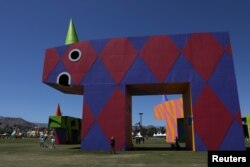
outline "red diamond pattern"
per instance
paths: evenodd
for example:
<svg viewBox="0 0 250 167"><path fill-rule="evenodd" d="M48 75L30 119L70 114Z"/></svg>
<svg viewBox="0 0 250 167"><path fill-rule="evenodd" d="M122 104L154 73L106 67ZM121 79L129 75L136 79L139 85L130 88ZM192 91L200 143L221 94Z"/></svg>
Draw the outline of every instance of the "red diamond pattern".
<svg viewBox="0 0 250 167"><path fill-rule="evenodd" d="M46 52L45 60L44 64L43 79L41 80L45 81L50 73L54 68L58 62L59 58L57 52L58 51L54 48L50 48L52 49L47 49Z"/></svg>
<svg viewBox="0 0 250 167"><path fill-rule="evenodd" d="M154 36L149 37L139 54L127 38L121 38L109 39L101 51L99 58L112 77L115 81L114 87L117 87L114 92L110 92L111 96L104 103L100 109L100 113L95 117L90 107L91 102L95 106L93 99L84 102L83 110L82 131L81 135L82 139L88 135L90 129L94 126L98 125L104 135L108 138L114 135L117 140L116 149L120 150L125 147L132 146L131 139L131 114L127 108L131 106L127 102L127 98L119 87L120 82L126 74L136 58L136 56L140 56L152 72L159 82L163 82L179 56L180 52L178 48L168 35ZM208 150L219 150L224 143L225 137L232 134L228 132L235 121L242 125L240 109L234 116L230 112L220 99L207 83L202 90L193 106L194 129ZM62 50L63 55L59 57L57 48L47 49L44 66L43 79L44 83L55 67L57 68L58 61L62 61L65 67L70 74L75 85L80 85L82 80L97 59L97 55L91 45L90 41L83 41L65 47L66 51ZM203 79L208 81L224 53L232 57L231 45L229 44L223 48L217 40L209 33L195 33L190 36L186 44L182 50L183 55L184 55ZM69 52L74 49L78 49L82 52L82 56L80 60L76 62L72 62L68 57ZM96 104L100 102L100 99Z"/></svg>
<svg viewBox="0 0 250 167"><path fill-rule="evenodd" d="M84 102L83 112L82 121L82 128L81 139L87 134L89 130L92 126L95 121L95 119L87 103L88 102Z"/></svg>
<svg viewBox="0 0 250 167"><path fill-rule="evenodd" d="M71 75L72 79L74 82L74 84L79 85L80 83L80 82L87 73L90 68L94 62L96 58L96 54L94 50L88 41L83 41L85 42L80 42L70 45L68 49L63 56L62 59L67 69ZM68 56L69 54L73 49L79 49L81 52L82 56L79 61L75 62L72 62L69 58Z"/></svg>
<svg viewBox="0 0 250 167"><path fill-rule="evenodd" d="M190 62L202 77L203 79L208 80L211 75L213 72L224 51L224 50L221 46L216 40L210 33L204 33L200 34L192 34L184 48L183 51L184 54Z"/></svg>
<svg viewBox="0 0 250 167"><path fill-rule="evenodd" d="M125 97L121 90L118 87L114 92L105 106L102 112L99 116L97 120L102 130L108 139L109 138L112 136L115 136L117 142L116 147L117 145L117 149L121 149L122 145L123 147L125 136L125 121L126 113L124 113L125 105Z"/></svg>
<svg viewBox="0 0 250 167"><path fill-rule="evenodd" d="M173 65L179 54L179 50L178 49L168 36L154 36L149 38L145 45L140 54L146 63L155 75L159 81L163 82L163 81Z"/></svg>
<svg viewBox="0 0 250 167"><path fill-rule="evenodd" d="M137 54L136 50L132 46L127 38L115 38L117 39L112 39L107 43L105 47L101 53L100 58L104 64L115 81L116 83L120 83L124 75L127 71L133 62Z"/></svg>
<svg viewBox="0 0 250 167"><path fill-rule="evenodd" d="M198 132L199 135L202 140L206 145L209 151L210 150L218 150L220 145L232 122L232 117L230 113L220 100L208 85L206 85L201 94L199 98L194 106L193 111L194 123L195 121L194 128L196 132Z"/></svg>
<svg viewBox="0 0 250 167"><path fill-rule="evenodd" d="M240 124L238 125L242 126L242 122L241 113L239 109L237 113L234 117L234 121L235 120Z"/></svg>

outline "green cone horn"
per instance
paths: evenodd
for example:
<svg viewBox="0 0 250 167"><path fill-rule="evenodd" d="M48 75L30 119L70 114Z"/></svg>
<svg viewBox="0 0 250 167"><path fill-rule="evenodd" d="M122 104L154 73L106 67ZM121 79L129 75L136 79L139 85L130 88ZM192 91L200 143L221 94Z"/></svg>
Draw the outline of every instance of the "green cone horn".
<svg viewBox="0 0 250 167"><path fill-rule="evenodd" d="M78 42L78 39L74 24L72 19L71 18L70 23L68 28L67 37L66 35L65 45L68 45L73 43Z"/></svg>

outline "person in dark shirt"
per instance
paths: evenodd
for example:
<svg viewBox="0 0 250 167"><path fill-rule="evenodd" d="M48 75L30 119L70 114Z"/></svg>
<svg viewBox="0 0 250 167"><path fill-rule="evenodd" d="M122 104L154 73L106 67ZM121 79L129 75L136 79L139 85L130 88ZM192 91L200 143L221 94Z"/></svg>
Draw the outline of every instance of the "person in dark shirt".
<svg viewBox="0 0 250 167"><path fill-rule="evenodd" d="M115 155L115 139L113 135L110 140L111 149L111 153L114 153Z"/></svg>
<svg viewBox="0 0 250 167"><path fill-rule="evenodd" d="M176 150L179 150L180 149L179 140L177 136L176 136L175 140L175 144Z"/></svg>

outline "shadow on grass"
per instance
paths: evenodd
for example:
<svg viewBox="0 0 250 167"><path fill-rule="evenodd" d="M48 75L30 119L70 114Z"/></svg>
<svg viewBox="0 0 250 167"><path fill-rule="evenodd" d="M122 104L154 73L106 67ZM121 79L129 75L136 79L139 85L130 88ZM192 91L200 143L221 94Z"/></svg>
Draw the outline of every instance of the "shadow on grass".
<svg viewBox="0 0 250 167"><path fill-rule="evenodd" d="M125 151L191 151L189 150L188 150L184 147L182 147L179 149L178 150L170 148L171 147L134 147ZM76 146L78 147L70 147L69 149L75 150L79 150L81 149L80 146ZM250 147L246 147L246 151L249 151L250 153Z"/></svg>
<svg viewBox="0 0 250 167"><path fill-rule="evenodd" d="M166 147L135 147L133 148L125 151L187 151L186 148L181 148L177 150L176 149L172 149L169 147L170 148ZM74 150L78 150L82 149L78 146L76 147L71 147L68 149Z"/></svg>
<svg viewBox="0 0 250 167"><path fill-rule="evenodd" d="M76 149L80 150L80 147L79 146L75 147L68 148L70 149L75 149L78 150Z"/></svg>
<svg viewBox="0 0 250 167"><path fill-rule="evenodd" d="M177 150L178 149L173 149L169 147L135 147L127 151L189 151L185 148L181 148Z"/></svg>

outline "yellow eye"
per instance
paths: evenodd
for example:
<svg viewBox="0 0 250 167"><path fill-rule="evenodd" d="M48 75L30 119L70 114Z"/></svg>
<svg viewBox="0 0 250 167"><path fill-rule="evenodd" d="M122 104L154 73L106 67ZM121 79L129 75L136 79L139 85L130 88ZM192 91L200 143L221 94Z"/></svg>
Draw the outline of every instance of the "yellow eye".
<svg viewBox="0 0 250 167"><path fill-rule="evenodd" d="M80 59L82 55L80 50L78 49L74 49L72 50L71 50L68 56L71 61L75 62L79 60L80 60Z"/></svg>

